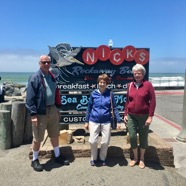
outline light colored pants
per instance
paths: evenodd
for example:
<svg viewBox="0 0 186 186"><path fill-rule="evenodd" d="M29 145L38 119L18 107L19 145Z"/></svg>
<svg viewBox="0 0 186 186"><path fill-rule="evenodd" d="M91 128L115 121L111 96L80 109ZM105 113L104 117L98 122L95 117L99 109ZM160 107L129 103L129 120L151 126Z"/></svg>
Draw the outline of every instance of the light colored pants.
<svg viewBox="0 0 186 186"><path fill-rule="evenodd" d="M98 154L98 149L97 144L98 146L98 141L99 133L101 132L102 135L101 140L101 144L99 156L100 160L105 161L107 154L108 147L109 145L111 133L111 125L110 123L102 124L97 123L89 122L89 127L90 135L89 139L91 150L91 160L97 160Z"/></svg>
<svg viewBox="0 0 186 186"><path fill-rule="evenodd" d="M33 140L37 142L42 142L44 138L45 131L47 128L48 136L51 138L55 138L59 136L59 119L58 110L56 106L54 104L53 106L47 107L46 108L46 115L37 115L38 119L38 126L36 127L32 125Z"/></svg>

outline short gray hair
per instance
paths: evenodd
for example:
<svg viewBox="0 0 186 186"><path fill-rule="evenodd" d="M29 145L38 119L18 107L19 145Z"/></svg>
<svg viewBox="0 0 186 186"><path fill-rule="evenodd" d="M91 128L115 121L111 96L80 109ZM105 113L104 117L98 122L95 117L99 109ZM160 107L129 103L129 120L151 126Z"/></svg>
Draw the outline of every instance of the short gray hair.
<svg viewBox="0 0 186 186"><path fill-rule="evenodd" d="M42 58L49 58L47 59L51 61L51 57L47 55L41 55L40 57L40 61Z"/></svg>
<svg viewBox="0 0 186 186"><path fill-rule="evenodd" d="M146 74L146 70L143 65L139 64L135 64L137 65L133 66L132 71L133 74L135 72L133 71L141 70L144 76Z"/></svg>

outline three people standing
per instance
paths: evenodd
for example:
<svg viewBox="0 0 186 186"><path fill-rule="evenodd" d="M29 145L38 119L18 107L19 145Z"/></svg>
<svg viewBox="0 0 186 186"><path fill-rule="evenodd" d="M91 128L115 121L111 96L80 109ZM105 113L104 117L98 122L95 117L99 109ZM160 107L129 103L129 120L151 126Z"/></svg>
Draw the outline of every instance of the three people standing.
<svg viewBox="0 0 186 186"><path fill-rule="evenodd" d="M48 132L48 135L51 139L51 143L54 149L55 161L63 165L68 165L69 161L64 158L60 153L59 146L59 120L60 114L58 109L61 105L60 95L53 74L49 71L51 59L46 55L42 55L39 62L40 70L30 77L27 88L26 106L31 117L33 133L33 141L32 145L33 151L33 159L31 165L35 171L42 171L43 167L38 160L40 145L44 138L45 130L46 128ZM151 124L155 109L156 103L154 88L150 82L144 80L144 78L146 71L142 65L136 64L132 69L134 77L134 81L128 84L127 98L125 106L124 121L127 125L129 133L131 146L134 155L134 159L129 164L131 167L136 165L139 161L139 168L145 168L144 157L145 151L148 145L148 139L149 125ZM107 87L110 83L110 78L105 74L99 75L97 80L98 88L91 93L85 118L85 129L89 129L90 133L89 139L91 150L91 165L94 166L99 162L102 166L106 165L107 152L110 140L111 132L111 113L112 111L117 121L117 129L120 129L120 118L115 99L113 94ZM98 156L98 138L101 131L101 146ZM137 133L139 133L139 140L140 154L138 154Z"/></svg>

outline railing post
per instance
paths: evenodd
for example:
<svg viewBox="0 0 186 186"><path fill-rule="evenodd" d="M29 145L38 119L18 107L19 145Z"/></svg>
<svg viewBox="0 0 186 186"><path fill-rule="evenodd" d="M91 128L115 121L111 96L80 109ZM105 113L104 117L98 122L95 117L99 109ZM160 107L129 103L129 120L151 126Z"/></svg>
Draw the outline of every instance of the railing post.
<svg viewBox="0 0 186 186"><path fill-rule="evenodd" d="M176 139L179 141L184 142L186 142L186 69L185 72L185 80L184 91L183 106L183 110L182 115L183 113L182 118L182 129L178 135Z"/></svg>

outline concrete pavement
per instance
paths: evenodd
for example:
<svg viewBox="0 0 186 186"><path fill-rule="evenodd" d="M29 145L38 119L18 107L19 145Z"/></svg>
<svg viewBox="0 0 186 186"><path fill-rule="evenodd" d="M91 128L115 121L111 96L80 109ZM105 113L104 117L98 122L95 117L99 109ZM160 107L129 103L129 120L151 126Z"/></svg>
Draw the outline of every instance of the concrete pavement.
<svg viewBox="0 0 186 186"><path fill-rule="evenodd" d="M176 140L176 138L182 128L182 122L183 100L183 96L184 90L169 90L161 91L163 90L159 91L156 91L156 94L157 104L155 116L151 125L150 128L159 136L164 139L173 146L174 162L176 172L185 178L186 178L186 143L180 142Z"/></svg>
<svg viewBox="0 0 186 186"><path fill-rule="evenodd" d="M16 148L7 150L0 150L0 185L3 186L7 185L12 186L23 185L36 186L59 185L72 186L70 185L83 186L98 185L102 186L121 185L141 185L145 186L149 185L154 186L173 186L171 185L180 186L186 186L186 143L183 143L176 140L176 137L181 129L180 122L174 122L173 118L175 111L177 115L181 115L182 108L181 104L176 104L181 102L183 98L183 92L182 90L174 91L174 94L170 94L170 90L168 94L158 91L157 94L157 106L156 113L150 128L154 132L173 146L174 160L175 168L161 165L155 163L149 162L146 163L146 168L142 170L137 166L132 168L128 166L129 159L122 158L108 159L108 166L104 167L91 167L89 163L90 157L71 159L71 165L61 167L53 162L53 160L47 159L41 159L41 163L44 164L44 171L39 173L34 171L30 166L30 161L28 157L28 154L30 150L30 144ZM166 108L161 108L168 104ZM175 109L174 113L171 108ZM182 92L178 95L177 92Z"/></svg>

